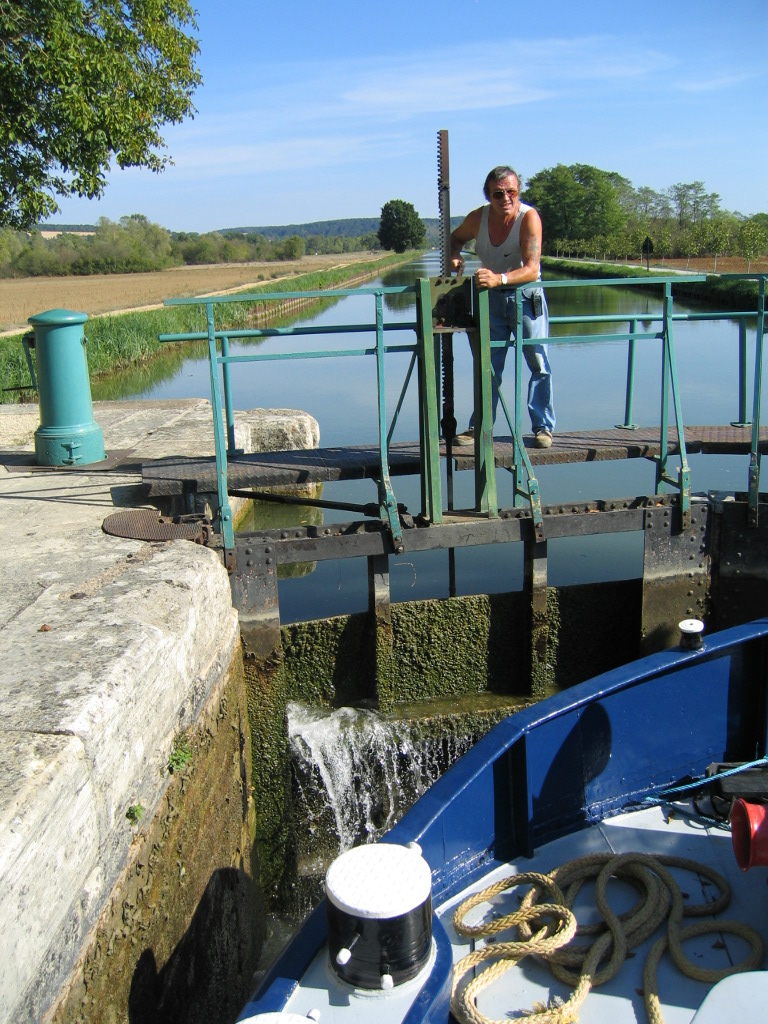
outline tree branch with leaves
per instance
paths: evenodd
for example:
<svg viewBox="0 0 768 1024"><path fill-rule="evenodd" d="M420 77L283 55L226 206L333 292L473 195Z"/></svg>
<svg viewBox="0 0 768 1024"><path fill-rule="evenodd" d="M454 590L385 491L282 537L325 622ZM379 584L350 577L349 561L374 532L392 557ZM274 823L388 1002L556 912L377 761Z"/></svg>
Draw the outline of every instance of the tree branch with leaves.
<svg viewBox="0 0 768 1024"><path fill-rule="evenodd" d="M195 112L191 97L202 80L195 63L199 51L193 7L185 0L0 0L0 224L25 229L58 211L57 198L75 195L92 199L103 194L112 160L120 167L144 167L159 173L170 161L160 129L168 123L178 123Z"/></svg>

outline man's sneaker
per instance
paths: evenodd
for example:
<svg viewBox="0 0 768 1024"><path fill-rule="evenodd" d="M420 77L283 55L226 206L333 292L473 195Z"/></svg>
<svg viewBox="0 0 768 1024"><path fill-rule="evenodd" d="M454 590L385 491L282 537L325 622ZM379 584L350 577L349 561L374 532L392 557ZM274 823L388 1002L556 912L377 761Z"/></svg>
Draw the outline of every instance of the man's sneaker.
<svg viewBox="0 0 768 1024"><path fill-rule="evenodd" d="M536 448L545 449L551 447L552 441L552 435L550 431L546 429L540 429L536 431L534 443Z"/></svg>
<svg viewBox="0 0 768 1024"><path fill-rule="evenodd" d="M473 446L475 437L473 429L469 429L464 432L455 436L453 439L453 444L457 446Z"/></svg>

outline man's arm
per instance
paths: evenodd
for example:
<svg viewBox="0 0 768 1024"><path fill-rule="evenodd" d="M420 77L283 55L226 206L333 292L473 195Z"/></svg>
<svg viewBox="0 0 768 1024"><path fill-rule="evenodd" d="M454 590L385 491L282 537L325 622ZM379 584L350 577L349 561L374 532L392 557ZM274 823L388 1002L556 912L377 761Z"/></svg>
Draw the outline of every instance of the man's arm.
<svg viewBox="0 0 768 1024"><path fill-rule="evenodd" d="M521 226L520 243L523 266L513 273L507 275L511 283L519 284L538 280L540 273L540 263L542 244L542 226L540 216L534 208L526 213Z"/></svg>
<svg viewBox="0 0 768 1024"><path fill-rule="evenodd" d="M450 266L461 274L464 268L464 260L461 254L461 248L469 241L477 237L483 211L479 208L468 215L460 225L451 233L450 242Z"/></svg>

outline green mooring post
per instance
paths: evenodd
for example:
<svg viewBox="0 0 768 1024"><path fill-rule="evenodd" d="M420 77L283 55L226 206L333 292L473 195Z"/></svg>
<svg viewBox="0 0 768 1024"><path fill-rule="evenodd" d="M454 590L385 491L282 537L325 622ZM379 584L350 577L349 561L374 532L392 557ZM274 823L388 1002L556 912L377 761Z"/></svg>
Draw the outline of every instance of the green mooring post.
<svg viewBox="0 0 768 1024"><path fill-rule="evenodd" d="M102 430L94 420L83 328L88 314L61 309L54 309L28 318L33 327L40 414L40 425L35 434L35 451L37 464L46 466L91 464L106 459Z"/></svg>

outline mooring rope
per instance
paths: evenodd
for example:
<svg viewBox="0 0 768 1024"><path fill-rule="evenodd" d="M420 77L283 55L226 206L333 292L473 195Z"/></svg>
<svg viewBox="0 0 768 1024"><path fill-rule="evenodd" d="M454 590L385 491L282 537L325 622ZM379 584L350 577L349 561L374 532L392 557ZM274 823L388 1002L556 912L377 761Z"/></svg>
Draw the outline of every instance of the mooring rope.
<svg viewBox="0 0 768 1024"><path fill-rule="evenodd" d="M517 928L518 941L492 941L461 959L454 967L451 1013L463 1024L508 1024L512 1014L498 1021L484 1016L476 1006L479 994L527 955L545 961L556 978L574 988L567 1001L553 1000L547 1005L538 1004L511 1019L525 1019L526 1024L566 1024L577 1020L577 1012L592 987L606 983L618 973L629 950L647 940L666 918L668 932L654 944L649 953L644 970L644 995L649 1024L663 1024L656 976L659 960L667 947L677 968L688 977L712 984L731 974L756 968L763 962L765 951L761 936L747 925L724 921L704 921L682 929L683 916L710 916L721 912L731 900L727 880L704 864L682 858L631 853L622 855L598 854L571 860L547 874L527 873L510 876L464 900L454 913L453 925L461 936L490 938L510 928ZM751 951L742 962L723 969L701 969L691 962L681 947L687 939L710 932L735 934L750 944ZM520 885L530 885L517 912L472 927L463 922L468 910ZM680 888L666 866L681 868L709 879L721 892L716 900L701 904L685 904ZM578 925L571 909L578 892L586 880L595 879L595 903L604 921L588 926ZM618 878L632 885L640 894L633 908L617 916L608 903L606 892L610 878ZM494 960L467 983L462 982L469 969ZM597 935L588 941L572 943L571 939Z"/></svg>

